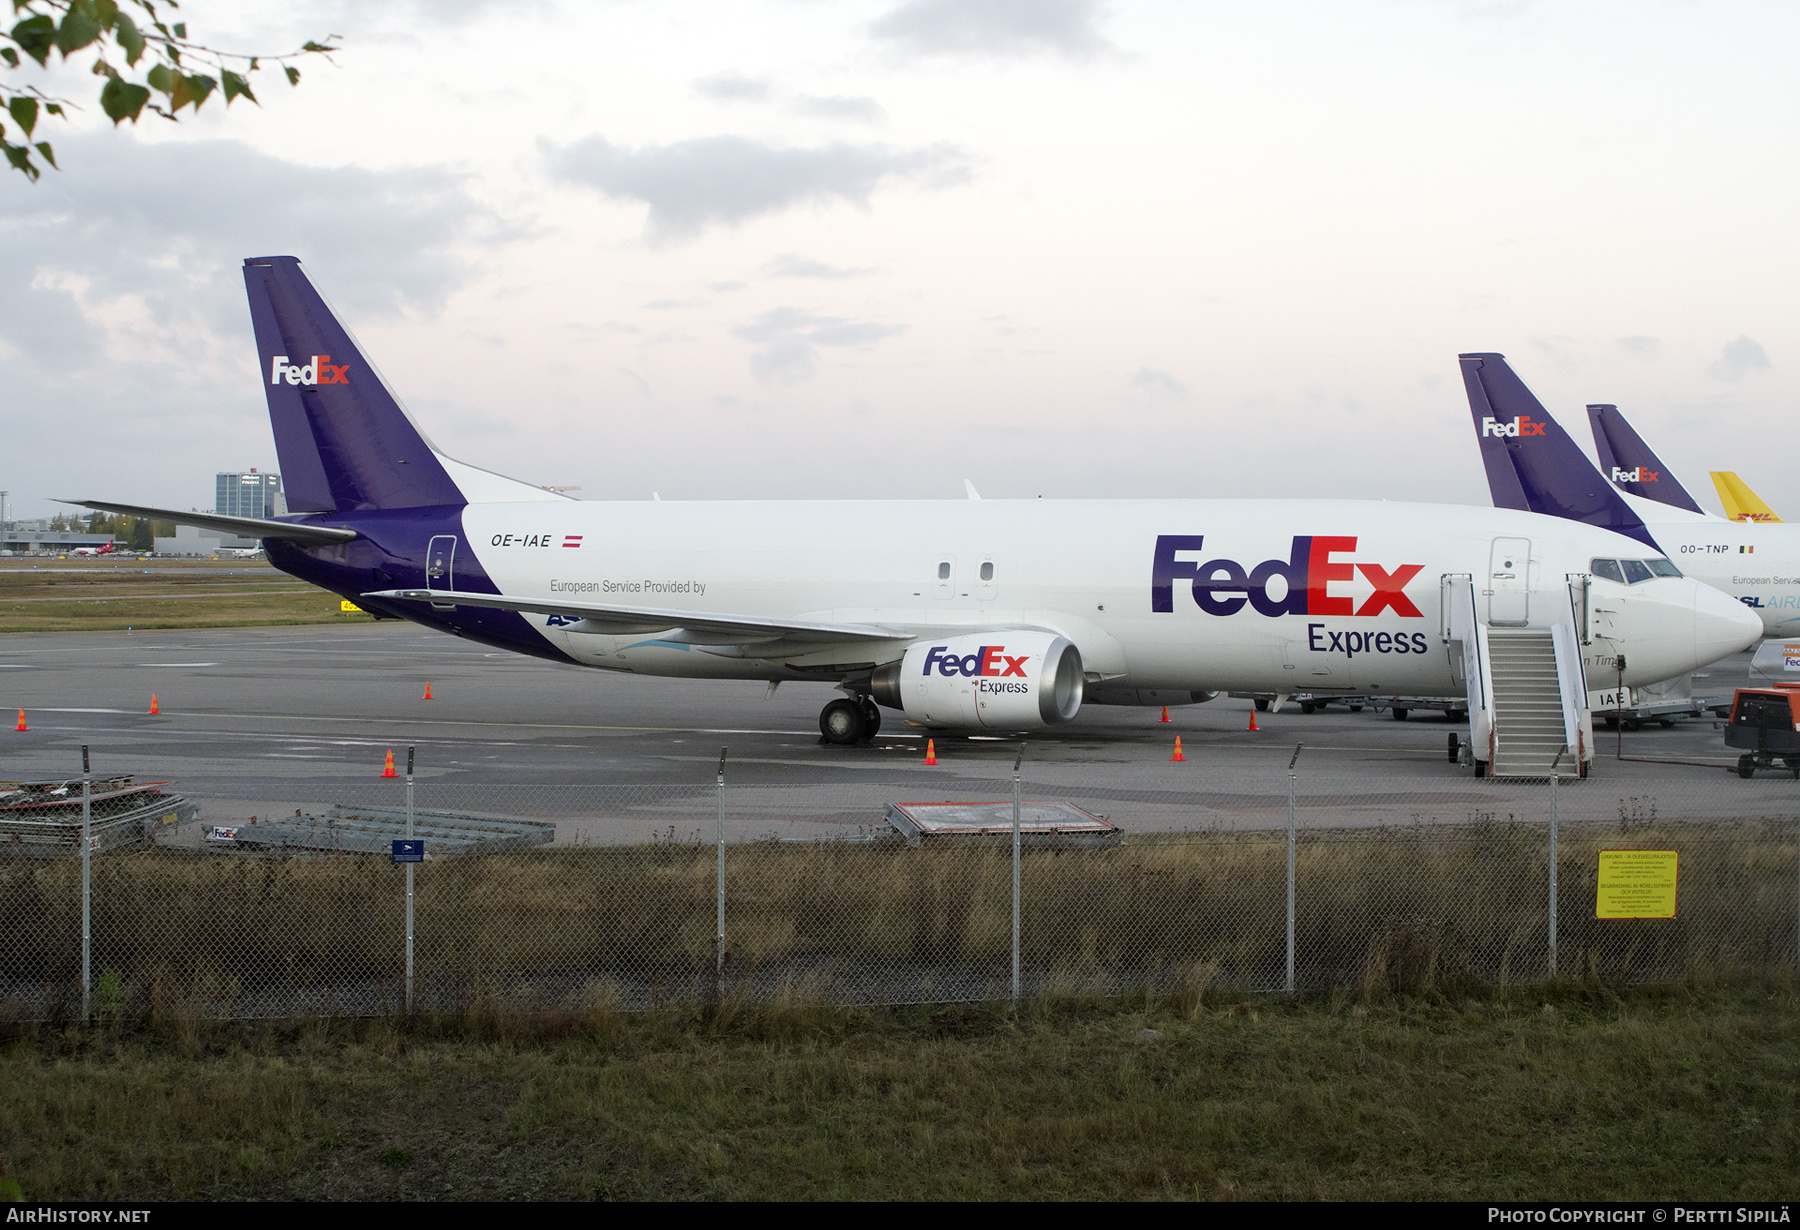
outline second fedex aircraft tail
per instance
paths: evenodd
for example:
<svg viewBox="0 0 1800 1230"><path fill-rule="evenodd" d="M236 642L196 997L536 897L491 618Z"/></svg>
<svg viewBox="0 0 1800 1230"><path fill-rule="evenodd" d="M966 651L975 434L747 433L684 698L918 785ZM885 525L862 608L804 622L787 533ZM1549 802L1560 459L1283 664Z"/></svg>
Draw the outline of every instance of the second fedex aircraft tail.
<svg viewBox="0 0 1800 1230"><path fill-rule="evenodd" d="M1586 407L1602 472L1620 489L1632 495L1702 515L1704 511L1629 424L1614 404L1590 404Z"/></svg>
<svg viewBox="0 0 1800 1230"><path fill-rule="evenodd" d="M1471 353L1458 356L1494 505L1554 516L1623 533L1655 549L1656 545L1640 519L1518 377L1498 353Z"/></svg>

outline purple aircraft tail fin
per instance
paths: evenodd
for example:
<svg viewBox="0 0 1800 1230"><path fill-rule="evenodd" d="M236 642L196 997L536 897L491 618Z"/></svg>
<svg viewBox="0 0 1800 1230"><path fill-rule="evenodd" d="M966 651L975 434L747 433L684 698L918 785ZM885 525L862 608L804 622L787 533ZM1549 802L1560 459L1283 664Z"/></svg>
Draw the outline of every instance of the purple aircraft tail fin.
<svg viewBox="0 0 1800 1230"><path fill-rule="evenodd" d="M463 504L465 499L427 442L391 394L377 372L290 255L247 259L243 269L260 358L259 369L267 398L288 506L291 512L352 512L373 509Z"/></svg>
<svg viewBox="0 0 1800 1230"><path fill-rule="evenodd" d="M1639 518L1554 420L1498 353L1470 353L1459 358L1493 502L1498 506L1565 518L1626 534L1655 549L1656 545Z"/></svg>
<svg viewBox="0 0 1800 1230"><path fill-rule="evenodd" d="M1704 512L1619 412L1616 406L1609 404L1591 404L1586 407L1602 471L1618 488L1631 494L1696 513Z"/></svg>

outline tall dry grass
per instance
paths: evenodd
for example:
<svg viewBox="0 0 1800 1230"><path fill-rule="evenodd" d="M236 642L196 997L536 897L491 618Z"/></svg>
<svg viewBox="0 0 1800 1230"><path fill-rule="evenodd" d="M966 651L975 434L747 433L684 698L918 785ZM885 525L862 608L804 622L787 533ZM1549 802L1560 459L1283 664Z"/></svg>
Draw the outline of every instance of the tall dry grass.
<svg viewBox="0 0 1800 1230"><path fill-rule="evenodd" d="M428 863L416 869L416 1006L425 1010L489 1013L613 1011L681 1001L912 1002L983 999L1010 993L1010 850L1004 840L911 849L897 845L743 845L728 850L726 966L715 971L715 849L671 842L631 848L547 848ZM378 857L246 858L157 850L97 859L94 882L94 976L114 970L122 1012L169 1016L358 1015L401 1007L404 936L403 870ZM1544 826L1503 823L1306 831L1297 846L1295 926L1300 987L1381 995L1391 991L1542 982L1547 976L1548 850ZM1279 832L1208 832L1135 837L1111 848L1029 848L1023 857L1022 956L1028 995L1180 994L1197 985L1268 991L1284 984L1286 953L1285 836ZM1796 962L1796 841L1793 822L1562 826L1558 972L1568 978L1657 982L1792 970ZM65 1015L75 993L79 948L78 864L0 861L0 1014ZM1668 921L1598 922L1592 917L1597 850L1630 847L1681 850L1680 916Z"/></svg>

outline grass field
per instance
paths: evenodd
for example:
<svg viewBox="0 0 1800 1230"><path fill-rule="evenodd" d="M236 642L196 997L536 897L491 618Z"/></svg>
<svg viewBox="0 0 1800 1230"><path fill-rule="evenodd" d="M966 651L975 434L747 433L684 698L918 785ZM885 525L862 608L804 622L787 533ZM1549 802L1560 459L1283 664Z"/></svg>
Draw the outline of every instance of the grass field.
<svg viewBox="0 0 1800 1230"><path fill-rule="evenodd" d="M873 1011L731 1004L635 1016L598 1010L558 1022L486 1021L228 1026L174 1020L130 1034L57 1028L23 1033L0 1048L0 1158L29 1199L162 1198L1339 1199L1789 1199L1800 1169L1800 1001L1791 982L1658 991L1520 990L1498 999L1336 997L1298 1004L1255 998L1029 1003L1014 1014L1000 1006Z"/></svg>
<svg viewBox="0 0 1800 1230"><path fill-rule="evenodd" d="M64 560L7 560L0 564L0 632L229 627L370 621L365 614L340 612L338 596L283 574L262 561L68 559Z"/></svg>

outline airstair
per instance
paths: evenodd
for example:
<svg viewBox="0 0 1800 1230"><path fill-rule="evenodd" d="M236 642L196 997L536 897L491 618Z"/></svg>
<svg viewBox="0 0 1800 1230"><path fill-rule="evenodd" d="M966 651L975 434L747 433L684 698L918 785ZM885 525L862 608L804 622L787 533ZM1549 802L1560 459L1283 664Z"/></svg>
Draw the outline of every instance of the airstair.
<svg viewBox="0 0 1800 1230"><path fill-rule="evenodd" d="M1510 778L1547 778L1554 762L1559 777L1584 776L1593 751L1581 646L1589 639L1586 576L1570 576L1566 595L1553 591L1533 602L1540 620L1517 620L1518 626L1498 626L1482 619L1471 577L1464 573L1442 577L1444 630L1453 666L1465 686L1470 718L1470 754L1477 775Z"/></svg>

